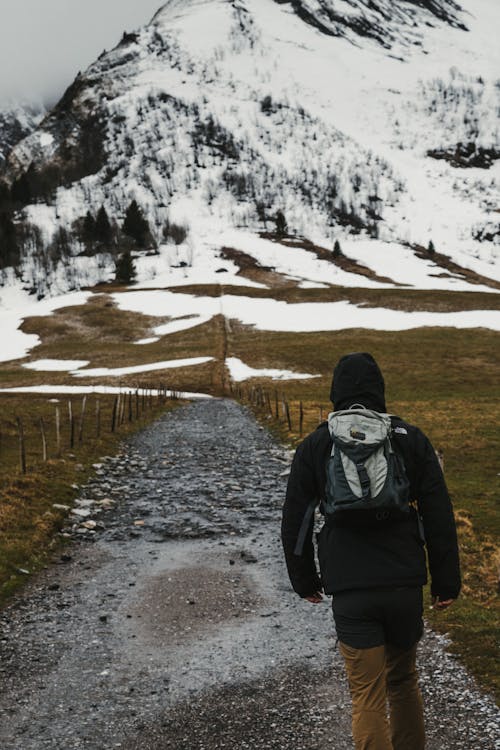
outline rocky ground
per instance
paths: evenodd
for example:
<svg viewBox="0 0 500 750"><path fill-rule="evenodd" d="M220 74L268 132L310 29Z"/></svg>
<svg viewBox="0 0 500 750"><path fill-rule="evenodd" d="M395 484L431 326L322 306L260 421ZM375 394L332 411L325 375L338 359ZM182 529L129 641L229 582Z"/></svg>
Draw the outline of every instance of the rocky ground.
<svg viewBox="0 0 500 750"><path fill-rule="evenodd" d="M122 748L126 750L214 750L220 748L263 750L346 750L351 748L348 693L335 640L329 604L313 606L293 595L288 585L279 543L279 518L290 455L259 427L245 409L229 401L208 400L177 409L129 441L120 457L103 460L93 481L83 488L66 533L71 537L66 553L32 582L0 616L0 750L61 750ZM454 659L446 653L444 639L428 631L420 648L421 684L425 696L428 750L491 750L500 747L498 710Z"/></svg>

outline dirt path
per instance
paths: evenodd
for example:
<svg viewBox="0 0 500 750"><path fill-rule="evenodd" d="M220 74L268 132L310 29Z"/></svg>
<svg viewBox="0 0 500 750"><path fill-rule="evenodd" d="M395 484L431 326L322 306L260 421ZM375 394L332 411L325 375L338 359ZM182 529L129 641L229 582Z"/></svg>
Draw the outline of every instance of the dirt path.
<svg viewBox="0 0 500 750"><path fill-rule="evenodd" d="M95 480L80 490L78 526L73 529L75 539L61 559L29 585L21 597L2 613L0 624L0 750L148 749L211 750L218 748L244 749L341 750L351 749L348 695L335 643L329 605L312 608L289 590L279 542L279 516L286 479L287 454L255 422L248 412L232 402L213 400L187 406L170 413L129 442L125 455L102 463ZM444 650L443 639L428 633L420 649L430 750L465 749L490 750L498 746L498 710Z"/></svg>

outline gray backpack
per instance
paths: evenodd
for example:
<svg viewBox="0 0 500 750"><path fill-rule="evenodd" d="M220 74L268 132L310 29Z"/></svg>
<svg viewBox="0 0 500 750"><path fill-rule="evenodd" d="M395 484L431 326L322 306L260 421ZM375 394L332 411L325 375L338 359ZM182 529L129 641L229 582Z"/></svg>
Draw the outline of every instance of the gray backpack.
<svg viewBox="0 0 500 750"><path fill-rule="evenodd" d="M358 513L372 512L365 518L374 517L377 521L400 517L409 512L409 483L402 458L395 450L391 441L392 428L390 415L377 412L354 405L351 409L329 413L328 425L333 444L331 455L327 465L326 497L323 502L323 511L327 519L335 520L341 518L366 519Z"/></svg>
<svg viewBox="0 0 500 750"><path fill-rule="evenodd" d="M402 457L395 450L391 441L392 427L390 415L376 412L355 404L350 409L329 413L328 426L333 441L332 452L327 464L327 476L325 496L321 501L320 508L325 517L325 522L370 522L408 519L410 508L409 482ZM298 556L302 555L306 536L315 511L316 501L307 507L299 532L294 552Z"/></svg>

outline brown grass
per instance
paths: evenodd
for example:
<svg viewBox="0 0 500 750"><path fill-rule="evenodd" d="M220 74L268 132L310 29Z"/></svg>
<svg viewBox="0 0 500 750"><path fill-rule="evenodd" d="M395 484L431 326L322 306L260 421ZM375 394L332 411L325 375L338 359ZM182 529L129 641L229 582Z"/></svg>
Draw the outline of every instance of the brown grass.
<svg viewBox="0 0 500 750"><path fill-rule="evenodd" d="M64 542L57 534L65 522L66 512L54 508L54 504L71 505L76 494L75 485L82 485L93 472L92 465L103 457L117 452L123 439L177 403L173 400L162 404L156 399L146 402L139 419L129 422L127 409L124 422L115 433L110 433L111 415L114 398L109 396L99 396L101 411L101 435L96 437L95 407L96 397L88 397L87 414L82 443L78 439L78 428L74 445L70 449L70 433L67 412L67 399L60 399L58 404L61 411L62 451L58 457L55 428L55 405L51 399L33 394L20 396L3 394L0 398L1 413L0 484L0 605L26 578L25 570L31 573L43 566L53 550L59 550ZM27 474L23 475L20 470L17 430L15 424L15 416L23 416L26 439ZM47 436L48 462L42 461L42 446L38 421L41 416L44 420ZM77 421L81 413L81 399L72 398L72 402Z"/></svg>
<svg viewBox="0 0 500 750"><path fill-rule="evenodd" d="M500 295L483 292L460 292L405 289L369 289L334 286L323 288L303 289L292 283L270 290L224 285L221 278L221 284L213 285L190 285L182 287L182 292L194 295L217 297L223 294L256 298L271 298L290 303L313 302L330 302L345 301L365 307L380 307L404 311L455 312L473 310L500 310Z"/></svg>
<svg viewBox="0 0 500 750"><path fill-rule="evenodd" d="M499 541L498 470L500 405L498 401L499 334L486 330L422 329L400 333L358 331L303 334L265 333L233 324L228 351L254 367L274 366L321 374L316 380L292 381L276 384L264 379L252 379L251 386L260 385L270 390L273 405L275 391L290 401L292 428L290 432L280 412L280 419L270 418L267 408L254 407L260 419L282 439L294 446L302 439L299 433L299 401L304 403L304 434L314 429L331 408L328 398L333 364L348 351L369 351L375 356L385 374L388 409L421 427L435 445L444 452L447 483L456 510L464 585L461 597L451 609L443 613L428 610L428 618L434 628L450 634L453 641L451 649L460 656L477 678L500 699L500 685L498 665L499 577L500 546Z"/></svg>

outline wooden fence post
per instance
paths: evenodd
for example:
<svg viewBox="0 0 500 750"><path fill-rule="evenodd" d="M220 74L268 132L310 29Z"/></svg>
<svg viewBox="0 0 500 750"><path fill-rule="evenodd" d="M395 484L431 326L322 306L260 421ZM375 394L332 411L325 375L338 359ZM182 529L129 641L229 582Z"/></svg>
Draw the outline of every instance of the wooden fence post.
<svg viewBox="0 0 500 750"><path fill-rule="evenodd" d="M114 433L116 428L116 424L118 405L119 396L117 396L114 401L112 415L111 428L111 432Z"/></svg>
<svg viewBox="0 0 500 750"><path fill-rule="evenodd" d="M303 417L304 419L303 405L302 401L300 401L299 406L299 435L302 436L303 432Z"/></svg>
<svg viewBox="0 0 500 750"><path fill-rule="evenodd" d="M55 414L56 436L56 452L57 458L61 458L61 439L60 410L58 405L56 405L55 410Z"/></svg>
<svg viewBox="0 0 500 750"><path fill-rule="evenodd" d="M20 417L16 417L17 427L18 427L19 445L20 466L22 474L26 474L26 455L25 444L24 429L22 420Z"/></svg>
<svg viewBox="0 0 500 750"><path fill-rule="evenodd" d="M266 391L265 396L266 396L266 400L268 411L271 417L273 416L273 412L270 397L268 391Z"/></svg>
<svg viewBox="0 0 500 750"><path fill-rule="evenodd" d="M44 462L47 462L47 445L45 429L44 422L42 417L41 416L39 422L42 442L42 457Z"/></svg>
<svg viewBox="0 0 500 750"><path fill-rule="evenodd" d="M121 398L120 405L119 419L118 423L120 426L124 423L125 415L126 397L127 397L125 392L124 394L120 394L120 400Z"/></svg>
<svg viewBox="0 0 500 750"><path fill-rule="evenodd" d="M288 426L289 431L292 431L292 429L290 413L288 401L285 401L285 405L286 415Z"/></svg>
<svg viewBox="0 0 500 750"><path fill-rule="evenodd" d="M75 428L73 410L72 403L70 399L68 402L68 414L69 418L70 436L70 449L74 449L74 436Z"/></svg>
<svg viewBox="0 0 500 750"><path fill-rule="evenodd" d="M87 396L84 396L82 402L81 414L80 418L79 429L78 442L81 444L83 440L83 433L84 421L86 406Z"/></svg>
<svg viewBox="0 0 500 750"><path fill-rule="evenodd" d="M100 400L98 397L96 400L96 438L100 438L101 428L101 417L100 404Z"/></svg>

